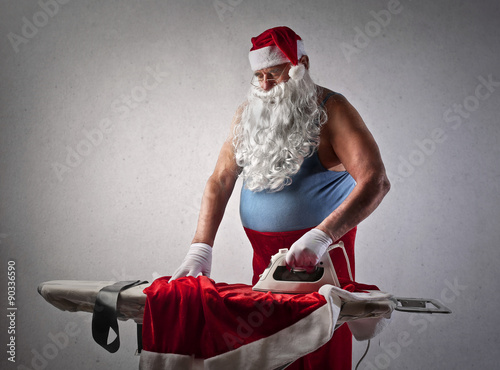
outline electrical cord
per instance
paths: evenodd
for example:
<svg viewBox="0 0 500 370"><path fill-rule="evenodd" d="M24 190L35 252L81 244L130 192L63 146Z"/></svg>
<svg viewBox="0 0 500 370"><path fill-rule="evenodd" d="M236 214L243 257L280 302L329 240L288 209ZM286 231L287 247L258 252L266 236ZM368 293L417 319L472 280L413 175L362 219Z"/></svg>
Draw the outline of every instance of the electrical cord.
<svg viewBox="0 0 500 370"><path fill-rule="evenodd" d="M362 361L365 357L367 354L370 347L370 340L368 340L367 348L366 349L364 353L358 362L355 368L355 370L357 370L359 365L360 365Z"/></svg>

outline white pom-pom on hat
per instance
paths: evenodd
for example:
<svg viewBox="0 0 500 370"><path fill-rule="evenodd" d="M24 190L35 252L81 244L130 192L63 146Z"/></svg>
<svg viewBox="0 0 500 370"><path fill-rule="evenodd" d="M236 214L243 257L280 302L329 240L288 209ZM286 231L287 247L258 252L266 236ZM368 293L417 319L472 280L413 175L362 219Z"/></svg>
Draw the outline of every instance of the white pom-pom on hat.
<svg viewBox="0 0 500 370"><path fill-rule="evenodd" d="M300 63L299 64L291 67L288 73L291 79L292 78L294 80L301 80L303 77L305 73L306 68L305 68L304 64Z"/></svg>

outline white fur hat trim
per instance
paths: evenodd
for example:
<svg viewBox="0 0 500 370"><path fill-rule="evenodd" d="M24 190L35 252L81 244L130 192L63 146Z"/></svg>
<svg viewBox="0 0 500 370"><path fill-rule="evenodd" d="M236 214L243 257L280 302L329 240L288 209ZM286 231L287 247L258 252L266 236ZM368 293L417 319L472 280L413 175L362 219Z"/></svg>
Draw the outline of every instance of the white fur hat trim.
<svg viewBox="0 0 500 370"><path fill-rule="evenodd" d="M252 70L255 71L286 63L290 61L282 51L276 46L269 46L258 49L250 51L249 54L249 59ZM303 42L302 40L297 40L297 59L300 59L304 55L306 55Z"/></svg>

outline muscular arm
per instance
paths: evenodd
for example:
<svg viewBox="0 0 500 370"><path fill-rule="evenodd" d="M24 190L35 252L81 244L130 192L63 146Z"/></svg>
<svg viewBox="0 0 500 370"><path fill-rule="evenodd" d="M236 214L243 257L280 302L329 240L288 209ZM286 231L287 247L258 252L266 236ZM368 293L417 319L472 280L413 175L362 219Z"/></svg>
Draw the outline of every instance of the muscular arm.
<svg viewBox="0 0 500 370"><path fill-rule="evenodd" d="M325 219L317 228L328 234L333 240L337 240L367 217L375 210L389 190L390 186L377 144L355 108L342 96L329 100L326 106L328 114L328 120L325 124L322 134L322 141L330 145L339 161L355 180L357 184L351 193L342 204Z"/></svg>
<svg viewBox="0 0 500 370"><path fill-rule="evenodd" d="M239 169L234 158L234 151L232 141L232 132L240 114L241 108L236 114L231 127L231 133L228 138L224 143L219 154L216 166L213 173L208 180L203 194L200 212L197 227L193 241L193 243L205 243L213 247L216 234L223 217L228 201L231 195L238 176Z"/></svg>

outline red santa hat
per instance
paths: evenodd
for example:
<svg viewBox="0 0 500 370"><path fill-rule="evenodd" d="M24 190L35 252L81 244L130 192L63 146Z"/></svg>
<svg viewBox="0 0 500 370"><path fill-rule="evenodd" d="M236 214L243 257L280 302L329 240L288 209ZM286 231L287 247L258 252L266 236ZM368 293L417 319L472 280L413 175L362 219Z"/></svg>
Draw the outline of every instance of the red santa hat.
<svg viewBox="0 0 500 370"><path fill-rule="evenodd" d="M305 72L305 67L301 62L299 65L299 59L304 55L306 55L302 39L294 31L287 27L282 26L269 29L258 36L251 39L252 45L249 54L249 59L251 67L254 71L267 68L281 64L291 62L292 66L290 69L289 74L292 79L298 80L302 78Z"/></svg>

